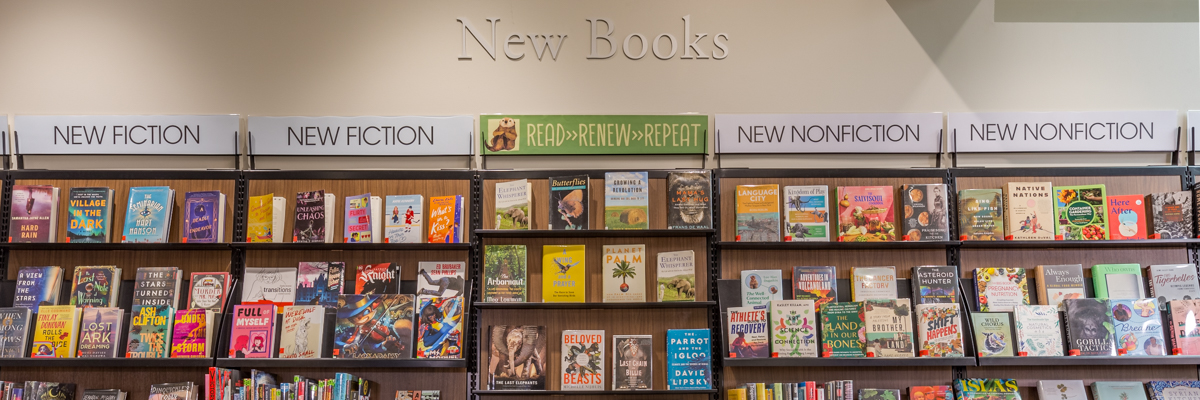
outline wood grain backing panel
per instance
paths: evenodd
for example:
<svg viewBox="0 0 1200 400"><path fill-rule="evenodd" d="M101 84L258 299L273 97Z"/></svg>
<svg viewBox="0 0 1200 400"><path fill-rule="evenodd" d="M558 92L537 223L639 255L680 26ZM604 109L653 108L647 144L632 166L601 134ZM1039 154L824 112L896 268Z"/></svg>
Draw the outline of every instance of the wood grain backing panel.
<svg viewBox="0 0 1200 400"><path fill-rule="evenodd" d="M691 400L708 399L710 395L704 394L670 394L638 395L626 395L582 395L550 396L524 396L502 395L481 395L480 398L491 400L526 400L542 398L553 399L590 400L610 400L617 399L640 400L644 399L665 400Z"/></svg>
<svg viewBox="0 0 1200 400"><path fill-rule="evenodd" d="M882 367L746 367L728 368L724 368L722 395L725 399L726 391L746 383L762 383L814 381L820 384L835 380L853 380L855 391L862 388L899 389L906 394L908 386L921 385L951 385L951 367L908 367L904 368Z"/></svg>
<svg viewBox="0 0 1200 400"><path fill-rule="evenodd" d="M609 389L613 378L612 357L612 335L653 335L652 390L666 390L666 335L668 329L708 329L707 309L611 309L607 310L483 310L480 320L482 335L480 339L480 389L486 389L489 349L488 327L495 325L530 325L545 326L548 337L547 346L547 390L560 390L561 340L563 330L605 330L605 367L606 385Z"/></svg>
<svg viewBox="0 0 1200 400"><path fill-rule="evenodd" d="M145 399L149 397L150 386L154 384L182 382L193 382L199 385L200 397L203 397L204 375L208 368L137 368L133 369L93 367L59 368L41 368L5 367L0 372L0 380L20 382L29 381L41 381L67 383L74 383L76 387L75 399L82 399L84 389L120 389L128 392L127 399Z"/></svg>
<svg viewBox="0 0 1200 400"><path fill-rule="evenodd" d="M551 215L554 211L549 204L549 179L540 179L530 179L532 193L531 216L530 229L549 229ZM649 229L666 229L667 203L667 184L665 178L650 178L649 183ZM590 179L589 186L588 216L590 229L604 229L604 220L603 216L605 193L604 179ZM496 224L495 217L495 191L496 183L514 181L508 180L487 179L483 181L482 199L483 203L483 229L494 229ZM564 171L563 176L571 176L570 171Z"/></svg>
<svg viewBox="0 0 1200 400"><path fill-rule="evenodd" d="M469 250L306 250L247 250L246 268L281 267L297 268L300 262L327 261L340 261L345 263L347 282L353 282L353 274L357 265L391 262L398 263L401 267L401 280L416 280L419 261L456 261L467 262L469 258ZM466 269L463 273L470 273ZM472 278L465 275L465 279Z"/></svg>
<svg viewBox="0 0 1200 400"><path fill-rule="evenodd" d="M1177 248L1111 249L1099 248L1053 249L970 249L961 249L960 258L961 262L960 271L964 279L974 278L974 269L994 267L1023 268L1029 269L1028 273L1033 274L1032 269L1039 265L1082 264L1085 276L1091 277L1090 268L1095 264L1140 263L1144 267L1154 264L1168 264L1189 263L1187 249Z"/></svg>
<svg viewBox="0 0 1200 400"><path fill-rule="evenodd" d="M186 281L192 272L230 272L231 250L215 250L110 250L88 251L24 250L11 250L8 272L8 280L16 279L19 267L32 266L61 266L64 270L64 277L69 283L76 266L113 265L122 268L122 279L133 281L136 277L136 269L143 267L179 267Z"/></svg>
<svg viewBox="0 0 1200 400"><path fill-rule="evenodd" d="M274 368L266 371L276 375L280 382L291 382L292 376L299 375L312 379L333 379L338 372L345 372L371 381L373 393L371 398L375 400L394 400L396 390L440 390L441 400L466 400L467 377L466 369L436 369L432 368L396 369L372 368ZM250 369L243 369L243 376L248 373Z"/></svg>
<svg viewBox="0 0 1200 400"><path fill-rule="evenodd" d="M429 202L432 197L459 195L463 196L465 212L469 212L470 194L470 180L248 180L248 197L270 194L285 199L286 206L284 230L285 236L284 242L291 242L294 222L296 193L320 190L336 195L336 206L332 212L327 211L326 218L335 218L333 236L335 242L341 242L344 224L345 198L368 193L384 198L389 195L402 195L419 194L425 196L422 214L426 221L421 233L423 241L427 240L428 228Z"/></svg>
<svg viewBox="0 0 1200 400"><path fill-rule="evenodd" d="M542 258L544 245L567 245L584 244L586 253L585 264L587 276L585 296L588 302L603 302L603 275L611 272L611 265L603 265L603 245L644 244L646 247L645 275L636 279L646 279L647 302L657 301L657 253L687 250L692 250L696 257L696 298L700 300L708 299L708 285L706 239L702 237L675 237L653 238L642 238L484 238L484 245L525 245L527 261L527 298L529 302L542 302Z"/></svg>
<svg viewBox="0 0 1200 400"><path fill-rule="evenodd" d="M1038 380L1082 380L1090 393L1090 385L1096 381L1139 381L1146 382L1152 380L1197 380L1197 370L1195 366L1175 365L1141 366L1100 365L1082 366L1046 366L1038 367L968 367L965 374L969 378L994 378L1017 379L1023 399L1038 399L1036 386ZM1057 399L1041 399L1045 400L1059 400Z"/></svg>
<svg viewBox="0 0 1200 400"><path fill-rule="evenodd" d="M946 265L946 251L939 249L901 249L897 250L875 249L847 250L721 250L722 259L721 272L722 279L739 279L742 270L771 269L782 269L784 280L790 282L792 266L837 266L838 279L849 279L851 267L896 266L898 280L910 278L912 267L924 265Z"/></svg>
<svg viewBox="0 0 1200 400"><path fill-rule="evenodd" d="M975 189L1004 188L1008 182L1050 182L1055 186L1069 186L1099 184L1105 184L1107 195L1122 195L1159 193L1182 190L1180 176L1091 176L1069 177L1047 177L1026 176L1022 177L957 177L956 190Z"/></svg>

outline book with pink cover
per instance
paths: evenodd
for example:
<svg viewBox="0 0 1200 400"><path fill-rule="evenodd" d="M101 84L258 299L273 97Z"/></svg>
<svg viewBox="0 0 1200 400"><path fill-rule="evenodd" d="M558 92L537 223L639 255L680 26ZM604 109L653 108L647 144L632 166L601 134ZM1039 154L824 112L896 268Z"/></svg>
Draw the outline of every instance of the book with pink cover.
<svg viewBox="0 0 1200 400"><path fill-rule="evenodd" d="M274 332L276 309L273 304L252 304L250 305L235 305L233 313L233 323L229 345L229 358L271 358L275 347Z"/></svg>
<svg viewBox="0 0 1200 400"><path fill-rule="evenodd" d="M897 237L895 224L894 205L894 188L890 186L846 186L837 188L839 242L870 242L895 241ZM912 217L912 207L907 207L905 213L904 218ZM920 198L915 201L924 201Z"/></svg>
<svg viewBox="0 0 1200 400"><path fill-rule="evenodd" d="M1181 355L1200 355L1200 322L1197 318L1200 314L1200 300L1175 300L1169 302L1171 330L1170 336L1173 348L1179 350Z"/></svg>
<svg viewBox="0 0 1200 400"><path fill-rule="evenodd" d="M208 331L210 327L208 323L210 312L205 309L187 309L175 311L173 337L171 343L171 358L202 358L209 357L212 344L208 339L212 336Z"/></svg>

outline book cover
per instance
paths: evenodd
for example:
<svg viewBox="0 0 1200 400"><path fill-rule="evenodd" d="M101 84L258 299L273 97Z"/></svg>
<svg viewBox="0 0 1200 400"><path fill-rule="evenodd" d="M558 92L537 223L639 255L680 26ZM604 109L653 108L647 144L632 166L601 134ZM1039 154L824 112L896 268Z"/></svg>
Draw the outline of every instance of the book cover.
<svg viewBox="0 0 1200 400"><path fill-rule="evenodd" d="M652 390L653 364L652 335L613 335L613 385L612 390Z"/></svg>
<svg viewBox="0 0 1200 400"><path fill-rule="evenodd" d="M657 300L661 302L676 301L696 301L696 293L698 288L696 282L695 254L693 250L684 250L669 252L659 252L657 262Z"/></svg>
<svg viewBox="0 0 1200 400"><path fill-rule="evenodd" d="M216 345L210 340L212 333L208 330L216 328L211 324L213 316L211 312L203 309L187 309L175 311L173 333L171 338L170 353L170 358L205 358L210 356L212 351L210 347Z"/></svg>
<svg viewBox="0 0 1200 400"><path fill-rule="evenodd" d="M893 193L894 188L890 186L847 186L838 188L838 209L839 241L846 242L863 242L896 241L896 234Z"/></svg>
<svg viewBox="0 0 1200 400"><path fill-rule="evenodd" d="M120 268L112 266L80 266L75 268L70 303L78 307L106 307L115 306L116 291L120 278Z"/></svg>
<svg viewBox="0 0 1200 400"><path fill-rule="evenodd" d="M1053 305L1062 309L1061 303L1064 299L1085 298L1084 277L1082 265L1078 264L1070 264L1066 265L1036 265L1035 272L1037 279L1038 303L1044 305Z"/></svg>
<svg viewBox="0 0 1200 400"><path fill-rule="evenodd" d="M949 230L947 185L943 184L910 184L901 186L901 201L904 213L902 234L909 241L945 241L950 240Z"/></svg>
<svg viewBox="0 0 1200 400"><path fill-rule="evenodd" d="M1192 237L1194 220L1193 215L1193 202L1190 192L1179 192L1155 193L1147 196L1146 201L1148 229L1150 233L1159 234L1158 239L1183 239Z"/></svg>
<svg viewBox="0 0 1200 400"><path fill-rule="evenodd" d="M958 277L958 266L917 266L912 269L912 277L911 281L913 288L913 298L917 304L940 303L956 303L958 299L958 290L959 286Z"/></svg>
<svg viewBox="0 0 1200 400"><path fill-rule="evenodd" d="M956 379L954 382L955 393L958 399L965 400L1020 400L1019 387L1015 379L993 379L972 378L968 379Z"/></svg>
<svg viewBox="0 0 1200 400"><path fill-rule="evenodd" d="M343 233L343 238L345 242L352 243L370 243L374 242L371 230L373 218L370 201L371 197L371 193L361 194L363 195L349 196L345 198Z"/></svg>
<svg viewBox="0 0 1200 400"><path fill-rule="evenodd" d="M40 307L34 329L30 353L32 358L73 358L75 353L78 335L80 313L77 307L69 305L62 306L44 306Z"/></svg>
<svg viewBox="0 0 1200 400"><path fill-rule="evenodd" d="M1172 348L1180 350L1182 355L1200 355L1200 308L1200 300L1175 300L1169 302L1168 308L1170 316Z"/></svg>
<svg viewBox="0 0 1200 400"><path fill-rule="evenodd" d="M1012 342L1010 320L1010 314L1003 312L973 312L971 317L975 339L975 347L980 357L1015 356Z"/></svg>
<svg viewBox="0 0 1200 400"><path fill-rule="evenodd" d="M166 358L170 356L172 332L175 310L168 305L148 305L146 306L134 306L131 310L130 329L127 342L126 358Z"/></svg>
<svg viewBox="0 0 1200 400"><path fill-rule="evenodd" d="M942 386L911 386L909 389L909 399L914 400L953 400L954 396L951 386Z"/></svg>
<svg viewBox="0 0 1200 400"><path fill-rule="evenodd" d="M228 296L229 290L229 273L223 272L193 272L191 275L188 308L197 309L205 309L217 313L223 313Z"/></svg>
<svg viewBox="0 0 1200 400"><path fill-rule="evenodd" d="M828 202L828 185L814 185L810 186L784 186L785 221L784 225L786 234L785 241L830 241L830 224Z"/></svg>
<svg viewBox="0 0 1200 400"><path fill-rule="evenodd" d="M76 389L76 385L71 383L41 382L37 382L36 395L28 395L24 398L42 400L74 400Z"/></svg>
<svg viewBox="0 0 1200 400"><path fill-rule="evenodd" d="M668 329L667 334L667 390L705 390L712 389L711 373L712 369L712 362L711 331L707 329Z"/></svg>
<svg viewBox="0 0 1200 400"><path fill-rule="evenodd" d="M1150 381L1145 384L1150 391L1152 399L1157 400L1185 400L1194 399L1200 396L1200 381L1191 380L1193 381Z"/></svg>
<svg viewBox="0 0 1200 400"><path fill-rule="evenodd" d="M851 276L851 280L852 296L853 300L858 302L870 299L894 299L898 297L895 266L885 266L883 267L852 267Z"/></svg>
<svg viewBox="0 0 1200 400"><path fill-rule="evenodd" d="M117 358L120 345L123 311L115 307L92 307L81 310L81 318L80 333L76 357L81 358Z"/></svg>
<svg viewBox="0 0 1200 400"><path fill-rule="evenodd" d="M1093 289L1096 298L1109 299L1138 299L1147 298L1143 284L1141 264L1098 264L1092 267Z"/></svg>
<svg viewBox="0 0 1200 400"><path fill-rule="evenodd" d="M649 177L647 172L606 172L605 177L605 200L604 217L605 229L616 230L649 229Z"/></svg>
<svg viewBox="0 0 1200 400"><path fill-rule="evenodd" d="M1082 380L1039 380L1037 384L1037 389L1039 398L1049 400L1088 400L1085 387Z"/></svg>
<svg viewBox="0 0 1200 400"><path fill-rule="evenodd" d="M57 305L59 298L63 276L63 268L56 266L42 266L40 267L21 267L18 272L13 303L13 307L22 307L34 310L43 305Z"/></svg>
<svg viewBox="0 0 1200 400"><path fill-rule="evenodd" d="M1016 305L1029 305L1029 300L1026 270L1022 268L976 268L975 273L975 280L977 297L976 301L977 309L982 312L1011 312Z"/></svg>
<svg viewBox="0 0 1200 400"><path fill-rule="evenodd" d="M1119 355L1150 356L1158 356L1167 354L1162 325L1157 300L1151 299L1115 299L1109 301L1114 331L1115 344Z"/></svg>
<svg viewBox="0 0 1200 400"><path fill-rule="evenodd" d="M324 190L304 192L298 192L296 196L295 211L292 238L294 243L326 243L326 237L329 233L325 231L326 207Z"/></svg>
<svg viewBox="0 0 1200 400"><path fill-rule="evenodd" d="M1148 224L1146 214L1146 207L1143 195L1113 195L1107 197L1107 218L1110 228L1109 235L1111 240L1124 240L1147 239Z"/></svg>
<svg viewBox="0 0 1200 400"><path fill-rule="evenodd" d="M385 207L386 213L384 227L385 243L422 243L422 236L424 225L423 213L424 199L422 195L391 195L385 197Z"/></svg>
<svg viewBox="0 0 1200 400"><path fill-rule="evenodd" d="M962 324L959 304L955 303L916 304L916 311L918 319L918 327L917 331L920 344L919 354L923 357L963 357L964 353Z"/></svg>
<svg viewBox="0 0 1200 400"><path fill-rule="evenodd" d="M220 191L202 191L200 192L186 192L184 200L184 237L187 243L216 243L222 241L223 223L223 215L225 198Z"/></svg>
<svg viewBox="0 0 1200 400"><path fill-rule="evenodd" d="M1067 343L1068 355L1101 356L1113 356L1117 354L1113 338L1115 331L1113 324L1109 301L1105 299L1087 298L1065 300L1067 331Z"/></svg>
<svg viewBox="0 0 1200 400"><path fill-rule="evenodd" d="M242 304L234 306L228 358L271 358L272 354L271 348L275 345L274 334L276 309L274 304Z"/></svg>
<svg viewBox="0 0 1200 400"><path fill-rule="evenodd" d="M298 358L313 359L322 357L323 349L323 336L325 316L325 307L312 305L295 305L284 307L280 336L279 358ZM411 331L411 323L408 326Z"/></svg>
<svg viewBox="0 0 1200 400"><path fill-rule="evenodd" d="M729 353L729 358L768 358L769 344L769 306L765 304L756 306L731 307L727 308L727 318Z"/></svg>
<svg viewBox="0 0 1200 400"><path fill-rule="evenodd" d="M339 296L333 342L332 358L369 358L402 359L413 358L413 340L415 317L418 312L415 296L410 294L392 294L352 295L348 294ZM314 343L309 342L308 346L313 347Z"/></svg>
<svg viewBox="0 0 1200 400"><path fill-rule="evenodd" d="M1031 357L1051 357L1064 355L1062 338L1063 334L1059 314L1059 307L1055 305L1020 305L1015 307L1014 314L1014 324L1017 340L1017 351Z"/></svg>
<svg viewBox="0 0 1200 400"><path fill-rule="evenodd" d="M1149 266L1151 296L1157 299L1161 310L1165 310L1169 301L1180 300L1200 299L1200 286L1197 282L1197 268L1195 264L1167 264L1163 265L1153 265Z"/></svg>
<svg viewBox="0 0 1200 400"><path fill-rule="evenodd" d="M113 194L112 189L105 187L84 187L82 188L72 188L69 192L67 242L72 243L106 243L110 242L112 202Z"/></svg>
<svg viewBox="0 0 1200 400"><path fill-rule="evenodd" d="M915 344L913 336L912 322L912 311L910 299L875 299L863 301L863 310L865 334L865 351L877 357L891 358L900 357L913 357Z"/></svg>
<svg viewBox="0 0 1200 400"><path fill-rule="evenodd" d="M1054 200L1051 182L1010 182L1004 187L1005 199L1004 204L1005 210L1007 235L1012 236L1012 240L1055 240Z"/></svg>
<svg viewBox="0 0 1200 400"><path fill-rule="evenodd" d="M292 305L295 300L296 277L297 268L245 268L245 282L242 294L241 304L271 304L276 306L276 310L280 312L284 306Z"/></svg>
<svg viewBox="0 0 1200 400"><path fill-rule="evenodd" d="M546 326L526 326L498 325L488 327L490 348L487 373L487 389L492 390L546 390L547 340Z"/></svg>
<svg viewBox="0 0 1200 400"><path fill-rule="evenodd" d="M959 218L959 234L961 240L981 240L988 241L1005 240L1004 220L1003 215L1005 209L1003 200L1004 196L1002 189L966 189L959 192L958 206Z"/></svg>
<svg viewBox="0 0 1200 400"><path fill-rule="evenodd" d="M450 297L418 296L418 328L416 342L416 358L431 359L455 359L462 358L463 331L463 315L465 311L464 298L460 296Z"/></svg>
<svg viewBox="0 0 1200 400"><path fill-rule="evenodd" d="M165 305L177 309L178 303L181 273L177 267L142 267L137 270L135 278L135 285L132 305L156 306Z"/></svg>
<svg viewBox="0 0 1200 400"><path fill-rule="evenodd" d="M463 197L459 195L431 197L429 208L430 212L428 240L429 243L459 243L463 242L464 227L461 223L465 214L463 203Z"/></svg>
<svg viewBox="0 0 1200 400"><path fill-rule="evenodd" d="M821 347L822 357L865 357L865 343L864 310L862 302L839 302L826 304L820 311L821 317Z"/></svg>
<svg viewBox="0 0 1200 400"><path fill-rule="evenodd" d="M192 399L196 397L195 389L192 382L182 382L180 383L168 383L151 385L149 400L183 400Z"/></svg>
<svg viewBox="0 0 1200 400"><path fill-rule="evenodd" d="M525 245L484 245L484 264L483 301L496 303L513 302L527 302L527 250Z"/></svg>
<svg viewBox="0 0 1200 400"><path fill-rule="evenodd" d="M274 194L269 194L249 197L248 211L247 216L247 239L249 242L260 243L272 242L274 234L273 229L274 223L273 219L274 213Z"/></svg>
<svg viewBox="0 0 1200 400"><path fill-rule="evenodd" d="M423 261L418 263L417 296L426 295L443 297L462 296L465 286L466 262L437 262Z"/></svg>
<svg viewBox="0 0 1200 400"><path fill-rule="evenodd" d="M1055 199L1056 237L1061 236L1063 240L1109 240L1107 215L1106 194L1105 185L1060 186L1054 186Z"/></svg>
<svg viewBox="0 0 1200 400"><path fill-rule="evenodd" d="M356 266L356 277L354 294L360 294L364 295L375 294L399 294L400 288L400 279L401 265L394 263L379 263L377 264L365 264Z"/></svg>
<svg viewBox="0 0 1200 400"><path fill-rule="evenodd" d="M19 358L28 355L27 349L29 342L29 334L31 322L31 310L27 308L15 307L9 308L0 308L0 358Z"/></svg>
<svg viewBox="0 0 1200 400"><path fill-rule="evenodd" d="M742 296L742 306L768 305L771 300L783 300L783 294L782 271L778 270L741 270Z"/></svg>
<svg viewBox="0 0 1200 400"><path fill-rule="evenodd" d="M549 226L551 230L580 230L589 228L588 202L589 178L586 174L573 176L553 177L549 178L550 201L548 207Z"/></svg>
<svg viewBox="0 0 1200 400"><path fill-rule="evenodd" d="M779 191L778 185L772 184L768 185L738 185L736 191L736 233L738 241L757 242L772 242L780 240Z"/></svg>
<svg viewBox="0 0 1200 400"><path fill-rule="evenodd" d="M10 241L16 243L47 243L55 241L57 201L57 188L52 186L32 185L13 185L11 199L12 203L10 221Z"/></svg>
<svg viewBox="0 0 1200 400"><path fill-rule="evenodd" d="M837 302L837 289L836 266L794 266L792 270L793 294L794 299L813 300L817 311L825 304Z"/></svg>
<svg viewBox="0 0 1200 400"><path fill-rule="evenodd" d="M562 390L605 390L605 383L604 352L606 347L604 330L563 330L562 335L560 386Z"/></svg>
<svg viewBox="0 0 1200 400"><path fill-rule="evenodd" d="M645 245L603 245L603 302L646 302Z"/></svg>
<svg viewBox="0 0 1200 400"><path fill-rule="evenodd" d="M129 192L128 205L125 212L124 231L122 239L122 243L166 243L168 236L172 212L174 191L167 186L157 186L155 187L131 187Z"/></svg>
<svg viewBox="0 0 1200 400"><path fill-rule="evenodd" d="M771 352L771 357L817 357L817 309L814 300L774 300L770 302Z"/></svg>
<svg viewBox="0 0 1200 400"><path fill-rule="evenodd" d="M1097 381L1092 383L1091 388L1094 400L1148 400L1146 394L1146 389L1142 382L1138 381Z"/></svg>
<svg viewBox="0 0 1200 400"><path fill-rule="evenodd" d="M585 268L585 245L543 245L543 251L542 272L543 282L542 286L543 302L585 302L586 279Z"/></svg>
<svg viewBox="0 0 1200 400"><path fill-rule="evenodd" d="M525 179L515 181L505 182L498 182L495 186L495 229L504 230L529 230L532 217L531 209L532 189L531 184Z"/></svg>
<svg viewBox="0 0 1200 400"><path fill-rule="evenodd" d="M693 171L683 171L669 172L667 180L668 189L667 218L667 229L712 229L711 173L707 170L695 170Z"/></svg>
<svg viewBox="0 0 1200 400"><path fill-rule="evenodd" d="M318 305L330 308L337 307L338 298L343 292L343 272L346 265L342 262L299 262L296 274L296 285L292 304L299 305ZM280 307L287 305L276 304Z"/></svg>
<svg viewBox="0 0 1200 400"><path fill-rule="evenodd" d="M900 390L896 389L876 389L867 388L858 390L858 398L861 400L901 400L901 395Z"/></svg>

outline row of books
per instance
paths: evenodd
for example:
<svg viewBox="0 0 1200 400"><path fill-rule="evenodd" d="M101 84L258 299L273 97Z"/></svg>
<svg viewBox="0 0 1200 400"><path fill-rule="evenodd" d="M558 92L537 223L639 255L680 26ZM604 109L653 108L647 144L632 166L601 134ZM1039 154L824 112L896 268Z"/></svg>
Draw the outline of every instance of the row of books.
<svg viewBox="0 0 1200 400"><path fill-rule="evenodd" d="M68 304L80 307L116 307L121 285L122 268L115 266L77 266L74 271ZM64 273L60 266L26 266L18 270L13 306L31 309L36 312L38 307L58 305ZM176 267L142 267L137 269L132 306L166 306L178 309L182 282L182 272ZM189 295L185 302L188 309L203 309L216 313L222 313L229 290L229 274L225 272L196 272L191 274Z"/></svg>
<svg viewBox="0 0 1200 400"><path fill-rule="evenodd" d="M645 244L627 245L603 245L602 250L603 302L647 302L647 284L651 282L657 287L657 301L696 301L695 256L693 250L658 252L656 259L656 275L652 278L646 274L647 253ZM542 297L544 302L585 302L587 269L585 245L543 245L542 250ZM483 301L501 303L527 302L527 249L525 245L486 245L484 259Z"/></svg>
<svg viewBox="0 0 1200 400"><path fill-rule="evenodd" d="M60 188L44 185L14 185L13 190L9 241L25 243L57 243ZM121 243L163 243L167 241L174 210L175 191L167 186L130 187L121 237ZM66 243L111 243L112 228L113 189L106 187L76 187L69 190L68 195ZM186 192L180 222L182 228L181 241L193 243L214 243L223 241L226 200L225 195L218 191Z"/></svg>
<svg viewBox="0 0 1200 400"><path fill-rule="evenodd" d="M727 399L732 400L821 400L825 399L836 400L855 400L854 382L850 380L838 380L821 383L810 381L791 383L747 383L736 388L727 390ZM915 386L910 388L909 400L952 400L954 395L948 386ZM874 389L862 388L857 391L859 400L901 400L900 389Z"/></svg>
<svg viewBox="0 0 1200 400"><path fill-rule="evenodd" d="M65 383L34 381L17 382L7 381L0 381L0 400L44 399L49 400L75 400L75 383ZM95 391L89 390L85 392L85 399L88 393L93 393L93 400L124 400L124 392L116 391Z"/></svg>
<svg viewBox="0 0 1200 400"><path fill-rule="evenodd" d="M428 207L429 220L427 240L421 236L425 231L425 198L421 194L377 196L367 193L345 198L342 243L466 243L468 211L464 196L456 195L430 197ZM337 215L337 195L321 190L296 193L291 243L334 243L336 239L333 215ZM267 194L249 198L248 231L247 242L287 242L284 230L286 199Z"/></svg>
<svg viewBox="0 0 1200 400"><path fill-rule="evenodd" d="M206 375L205 398L227 400L371 400L374 383L364 378L347 373L339 372L331 379L312 379L297 374L289 381L280 381L274 374L253 368L244 379L240 370L215 367L210 367Z"/></svg>
<svg viewBox="0 0 1200 400"><path fill-rule="evenodd" d="M441 400L440 390L396 390L395 400Z"/></svg>
<svg viewBox="0 0 1200 400"><path fill-rule="evenodd" d="M820 383L811 381L795 383L749 383L727 390L729 400L852 400L856 399L853 381L842 380ZM974 378L955 380L953 389L949 386L912 386L908 388L908 398L914 400L1016 400L1022 399L1016 380L1011 379L985 379ZM1200 387L1200 381L1150 381L1144 384L1138 381L1095 381L1090 386L1093 400L1190 400L1195 398L1196 389ZM1038 398L1043 399L1070 399L1087 400L1087 391L1082 380L1040 380L1037 384ZM857 389L857 400L901 400L901 389Z"/></svg>
<svg viewBox="0 0 1200 400"><path fill-rule="evenodd" d="M560 390L607 390L653 390L653 355L654 337L650 335L611 335L612 385L606 384L605 354L607 337L605 330L565 330L561 332ZM488 328L487 339L491 346L488 359L487 388L491 390L546 390L547 334L545 326L496 325ZM709 329L672 329L667 331L667 390L711 390L711 337Z"/></svg>
<svg viewBox="0 0 1200 400"><path fill-rule="evenodd" d="M56 306L40 306L34 322L29 308L0 308L0 319L6 327L0 336L3 340L0 356L8 358L30 357L37 358L119 358L120 343L126 343L125 358L197 358L210 357L212 353L214 323L217 314L205 309L176 310L169 306L134 306L129 321L129 327L124 329L123 309L112 307L97 307L79 308L69 305ZM127 332L126 341L122 342L122 334ZM33 326L32 338L30 334L31 322Z"/></svg>
<svg viewBox="0 0 1200 400"><path fill-rule="evenodd" d="M649 229L649 174L645 172L606 172L605 177L603 228L612 230ZM667 180L668 190L666 207L668 229L712 229L711 174L705 170L669 172ZM549 229L580 230L590 229L594 224L589 222L590 179L588 175L549 177L549 201L546 214ZM532 184L526 179L497 183L495 190L495 229L528 230L534 217L532 201Z"/></svg>
<svg viewBox="0 0 1200 400"><path fill-rule="evenodd" d="M274 305L279 313L284 312L284 307L292 305L315 305L331 308L338 307L339 296L343 294L400 294L401 265L394 263L363 264L356 266L353 286L345 283L345 263L337 261L321 261L317 262L300 262L297 268L277 267L247 268L245 272L245 284L242 291L241 304L265 304ZM420 261L418 265L416 295L424 295L446 297L461 296L466 286L466 263L461 261Z"/></svg>

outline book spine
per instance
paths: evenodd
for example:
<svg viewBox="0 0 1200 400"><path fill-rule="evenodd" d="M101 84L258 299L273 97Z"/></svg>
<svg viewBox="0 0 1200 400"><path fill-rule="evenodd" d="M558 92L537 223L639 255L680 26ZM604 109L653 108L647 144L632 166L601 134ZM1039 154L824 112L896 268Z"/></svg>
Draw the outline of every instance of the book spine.
<svg viewBox="0 0 1200 400"><path fill-rule="evenodd" d="M1049 301L1047 288L1045 283L1046 281L1045 268L1041 265L1035 266L1036 285L1038 300L1038 304L1043 305L1048 305Z"/></svg>

